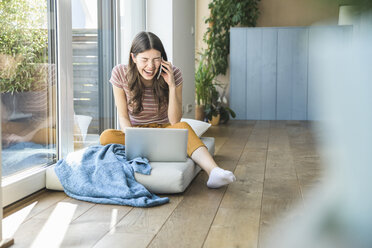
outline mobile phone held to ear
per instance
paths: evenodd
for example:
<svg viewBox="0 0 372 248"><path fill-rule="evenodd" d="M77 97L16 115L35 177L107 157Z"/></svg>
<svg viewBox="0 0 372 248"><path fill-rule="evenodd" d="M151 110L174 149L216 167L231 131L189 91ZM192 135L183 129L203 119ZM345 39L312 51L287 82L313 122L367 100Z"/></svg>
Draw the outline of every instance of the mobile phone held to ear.
<svg viewBox="0 0 372 248"><path fill-rule="evenodd" d="M157 78L157 80L160 78L162 70L162 65L160 65L159 72ZM163 61L163 57L161 57L161 61Z"/></svg>
<svg viewBox="0 0 372 248"><path fill-rule="evenodd" d="M160 64L159 73L156 79L159 79L161 75L162 69L163 71L163 65L162 67L161 63ZM161 57L161 62L164 62L163 61L163 57Z"/></svg>
<svg viewBox="0 0 372 248"><path fill-rule="evenodd" d="M159 72L157 78L157 80L160 78L162 70L162 65L160 65Z"/></svg>

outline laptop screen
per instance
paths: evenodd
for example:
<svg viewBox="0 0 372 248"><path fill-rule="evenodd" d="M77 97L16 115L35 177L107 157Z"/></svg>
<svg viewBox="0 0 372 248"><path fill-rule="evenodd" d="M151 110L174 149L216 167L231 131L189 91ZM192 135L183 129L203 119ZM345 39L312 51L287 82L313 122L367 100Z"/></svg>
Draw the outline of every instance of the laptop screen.
<svg viewBox="0 0 372 248"><path fill-rule="evenodd" d="M127 159L130 160L139 157L147 158L151 162L184 162L187 158L187 143L188 131L187 129L155 128L125 128L125 150Z"/></svg>

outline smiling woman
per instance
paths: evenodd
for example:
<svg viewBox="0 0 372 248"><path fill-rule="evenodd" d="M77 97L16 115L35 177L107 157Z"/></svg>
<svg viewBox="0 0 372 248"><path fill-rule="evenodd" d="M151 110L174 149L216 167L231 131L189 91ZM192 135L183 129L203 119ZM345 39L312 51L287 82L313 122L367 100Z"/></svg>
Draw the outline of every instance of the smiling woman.
<svg viewBox="0 0 372 248"><path fill-rule="evenodd" d="M154 72L155 72L153 69L153 64L155 67L155 69L159 71L157 78L158 80L161 73L161 69L162 69L160 65L162 61L162 59L159 55L159 52L153 49L152 49L147 52L148 55L140 56L139 56L136 58L132 53L133 59L139 66L140 66L144 68L145 75L144 73L140 74L144 77L152 77ZM156 57L152 58L151 52Z"/></svg>
<svg viewBox="0 0 372 248"><path fill-rule="evenodd" d="M188 135L187 154L202 168L208 173L209 177L207 186L211 188L218 188L235 181L235 177L232 172L221 169L216 163L208 151L205 145L199 138L189 124L185 122L180 122L182 115L182 89L183 81L180 69L173 65L167 61L167 55L160 39L154 34L150 32L141 32L134 38L130 52L129 61L128 65L119 64L113 69L110 81L113 86L113 90L118 113L121 130L108 129L103 132L100 137L100 143L103 145L114 143L124 144L125 140L125 129L128 127L147 127L188 129ZM157 73L160 73L161 77L156 77Z"/></svg>

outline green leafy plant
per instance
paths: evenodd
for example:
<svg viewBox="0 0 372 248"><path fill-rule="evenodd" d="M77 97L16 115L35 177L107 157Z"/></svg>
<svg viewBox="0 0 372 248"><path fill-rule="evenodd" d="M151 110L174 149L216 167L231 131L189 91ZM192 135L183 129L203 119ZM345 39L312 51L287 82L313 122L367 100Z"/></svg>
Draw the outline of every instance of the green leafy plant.
<svg viewBox="0 0 372 248"><path fill-rule="evenodd" d="M228 67L228 58L230 42L230 28L240 25L241 26L248 26L252 27L255 26L259 13L258 4L261 0L213 0L208 6L210 10L210 17L204 22L210 25L209 26L203 38L207 45L206 55L212 66L215 75L225 74Z"/></svg>
<svg viewBox="0 0 372 248"><path fill-rule="evenodd" d="M40 89L46 81L47 73L47 67L43 64L48 62L48 32L46 27L47 21L47 8L46 1L30 0L0 0L0 92L20 92Z"/></svg>
<svg viewBox="0 0 372 248"><path fill-rule="evenodd" d="M212 120L212 117L220 115L220 123L224 124L228 122L230 118L230 116L235 119L236 115L235 112L231 109L223 102L224 98L225 88L222 95L221 96L215 87L214 87L211 94L211 102L206 107L206 116L208 120Z"/></svg>
<svg viewBox="0 0 372 248"><path fill-rule="evenodd" d="M205 54L199 52L200 58L198 62L198 67L196 68L195 77L195 81L196 101L197 105L206 105L210 103L211 103L212 96L212 92L215 87L213 81L215 77L211 64L206 60Z"/></svg>

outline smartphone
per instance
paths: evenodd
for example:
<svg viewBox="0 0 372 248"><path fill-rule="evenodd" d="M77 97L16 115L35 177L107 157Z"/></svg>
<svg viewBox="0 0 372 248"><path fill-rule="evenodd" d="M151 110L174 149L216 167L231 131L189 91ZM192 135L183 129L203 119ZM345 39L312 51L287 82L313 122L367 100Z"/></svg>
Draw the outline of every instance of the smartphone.
<svg viewBox="0 0 372 248"><path fill-rule="evenodd" d="M162 66L161 64L157 78L158 80L160 78L162 70Z"/></svg>
<svg viewBox="0 0 372 248"><path fill-rule="evenodd" d="M157 79L159 79L161 75L162 69L162 65L160 65L159 73L157 77ZM160 59L163 61L163 58Z"/></svg>

